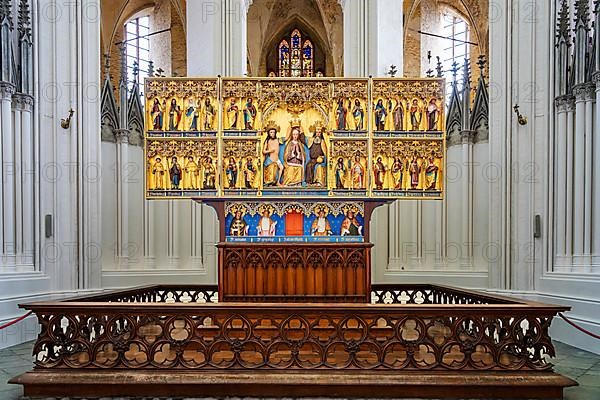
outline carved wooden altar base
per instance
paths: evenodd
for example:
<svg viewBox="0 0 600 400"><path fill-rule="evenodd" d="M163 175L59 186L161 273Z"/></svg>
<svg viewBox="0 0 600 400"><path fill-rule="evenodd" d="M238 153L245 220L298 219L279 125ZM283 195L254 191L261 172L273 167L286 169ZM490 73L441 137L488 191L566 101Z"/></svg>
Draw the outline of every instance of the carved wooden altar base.
<svg viewBox="0 0 600 400"><path fill-rule="evenodd" d="M562 398L563 388L577 383L553 372L548 359L555 353L548 331L553 317L566 308L432 285L374 286L371 293L373 304L338 304L210 303L217 298L217 287L179 286L153 286L55 302L32 303L22 307L34 311L42 327L33 351L36 362L34 370L12 379L11 383L24 385L25 396L258 396L302 397L307 396L454 398Z"/></svg>
<svg viewBox="0 0 600 400"><path fill-rule="evenodd" d="M283 302L360 303L364 304L370 301L370 251L373 245L369 243L346 243L342 245L327 243L301 244L297 243L263 244L251 243L243 244L221 243L217 246L219 250L219 287L224 288L219 293L219 300L227 302Z"/></svg>

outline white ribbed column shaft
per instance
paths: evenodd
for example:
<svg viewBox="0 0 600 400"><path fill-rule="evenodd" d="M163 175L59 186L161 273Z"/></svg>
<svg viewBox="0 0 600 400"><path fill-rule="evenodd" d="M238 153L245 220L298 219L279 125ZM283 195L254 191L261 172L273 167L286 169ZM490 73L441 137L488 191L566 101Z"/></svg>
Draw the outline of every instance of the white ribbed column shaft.
<svg viewBox="0 0 600 400"><path fill-rule="evenodd" d="M35 173L34 154L34 145L32 125L32 120L33 98L27 95L21 95L21 162L22 192L22 209L23 213L22 218L22 264L33 266L35 257L35 230L34 226L35 220L35 198L34 194L36 177Z"/></svg>
<svg viewBox="0 0 600 400"><path fill-rule="evenodd" d="M585 163L585 125L586 121L585 86L580 84L574 89L575 99L575 125L573 155L573 252L574 256L581 256L584 252L584 208ZM578 263L574 258L574 263Z"/></svg>
<svg viewBox="0 0 600 400"><path fill-rule="evenodd" d="M2 156L2 185L3 189L2 220L3 241L2 245L3 253L3 263L13 267L15 263L15 248L16 234L15 227L16 223L15 204L15 180L14 145L15 137L13 129L12 118L13 120L11 105L15 87L11 84L3 82L0 85L0 100L1 136L2 144L1 148Z"/></svg>
<svg viewBox="0 0 600 400"><path fill-rule="evenodd" d="M565 206L566 221L565 252L568 256L572 256L573 252L573 190L574 186L573 181L573 166L574 134L575 103L574 99L570 99L567 105L567 110L566 153L566 208Z"/></svg>
<svg viewBox="0 0 600 400"><path fill-rule="evenodd" d="M462 198L461 202L462 210L462 242L461 246L462 250L462 264L467 266L471 264L473 260L473 195L472 191L473 171L473 142L475 131L461 131L462 145Z"/></svg>
<svg viewBox="0 0 600 400"><path fill-rule="evenodd" d="M117 194L117 245L117 263L120 268L127 267L130 248L128 230L129 221L128 218L129 203L127 175L128 169L128 143L129 131L126 129L121 129L116 132L117 147L116 164Z"/></svg>
<svg viewBox="0 0 600 400"><path fill-rule="evenodd" d="M22 180L21 169L22 163L21 159L22 151L22 134L21 117L22 109L18 100L18 94L14 94L12 103L13 123L13 130L14 148L13 152L14 160L13 172L14 180L14 191L15 233L15 241L14 245L15 259L15 263L18 268L22 261L22 251L23 253L22 238L23 222L22 217L23 213L22 206Z"/></svg>
<svg viewBox="0 0 600 400"><path fill-rule="evenodd" d="M596 109L595 118L595 125L593 139L593 144L594 148L593 155L593 200L593 208L592 212L593 224L592 231L593 243L592 247L593 255L593 265L600 265L600 172L600 112ZM597 72L594 76L594 80L596 84L596 107L600 104L600 72Z"/></svg>
<svg viewBox="0 0 600 400"><path fill-rule="evenodd" d="M567 194L565 190L566 176L567 153L566 149L567 145L567 104L568 98L564 96L556 100L557 119L557 123L555 139L556 145L556 183L555 190L556 212L555 218L556 224L555 235L556 253L559 257L565 255L566 215L566 196Z"/></svg>
<svg viewBox="0 0 600 400"><path fill-rule="evenodd" d="M585 148L584 185L584 223L583 246L583 253L585 257L584 263L589 267L591 260L592 246L591 242L592 226L592 177L593 171L592 152L593 148L592 137L594 129L594 114L595 92L595 84L586 84L585 95Z"/></svg>

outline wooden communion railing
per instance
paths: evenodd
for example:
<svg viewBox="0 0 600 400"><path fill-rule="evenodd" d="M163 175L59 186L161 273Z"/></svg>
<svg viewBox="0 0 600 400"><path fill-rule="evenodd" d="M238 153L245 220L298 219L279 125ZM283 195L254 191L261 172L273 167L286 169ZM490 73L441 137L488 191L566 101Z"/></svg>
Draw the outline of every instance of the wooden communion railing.
<svg viewBox="0 0 600 400"><path fill-rule="evenodd" d="M333 304L215 303L218 289L214 286L152 286L55 302L43 302L24 305L38 316L41 331L34 347L35 369L11 381L24 385L26 395L210 395L298 396L302 395L389 396L464 396L561 397L563 387L574 384L570 380L554 373L547 357L554 357L554 349L548 332L553 316L568 308L514 300L475 292L431 285L373 285L372 304Z"/></svg>

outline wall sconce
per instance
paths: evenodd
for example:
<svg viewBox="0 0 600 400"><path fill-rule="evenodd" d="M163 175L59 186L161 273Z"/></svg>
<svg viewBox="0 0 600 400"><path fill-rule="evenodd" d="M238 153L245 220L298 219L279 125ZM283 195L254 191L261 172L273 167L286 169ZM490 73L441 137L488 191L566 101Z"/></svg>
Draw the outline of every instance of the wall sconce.
<svg viewBox="0 0 600 400"><path fill-rule="evenodd" d="M65 119L61 119L61 127L64 129L69 129L70 127L71 121L74 111L72 108L70 108L68 117Z"/></svg>
<svg viewBox="0 0 600 400"><path fill-rule="evenodd" d="M523 115L519 112L519 108L518 104L515 104L513 108L515 113L516 113L518 119L518 123L522 126L525 126L528 122L528 121L527 117Z"/></svg>

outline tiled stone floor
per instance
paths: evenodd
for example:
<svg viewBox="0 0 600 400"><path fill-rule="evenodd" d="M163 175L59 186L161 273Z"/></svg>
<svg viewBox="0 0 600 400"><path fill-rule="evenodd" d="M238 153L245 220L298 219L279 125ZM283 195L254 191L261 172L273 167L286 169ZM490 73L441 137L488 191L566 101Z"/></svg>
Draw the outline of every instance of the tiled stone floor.
<svg viewBox="0 0 600 400"><path fill-rule="evenodd" d="M583 351L559 342L555 342L557 356L553 361L556 371L577 381L580 386L566 389L564 400L600 400L600 355ZM0 400L14 400L21 399L23 389L19 386L6 384L9 379L32 368L31 355L32 341L10 348L0 350Z"/></svg>

